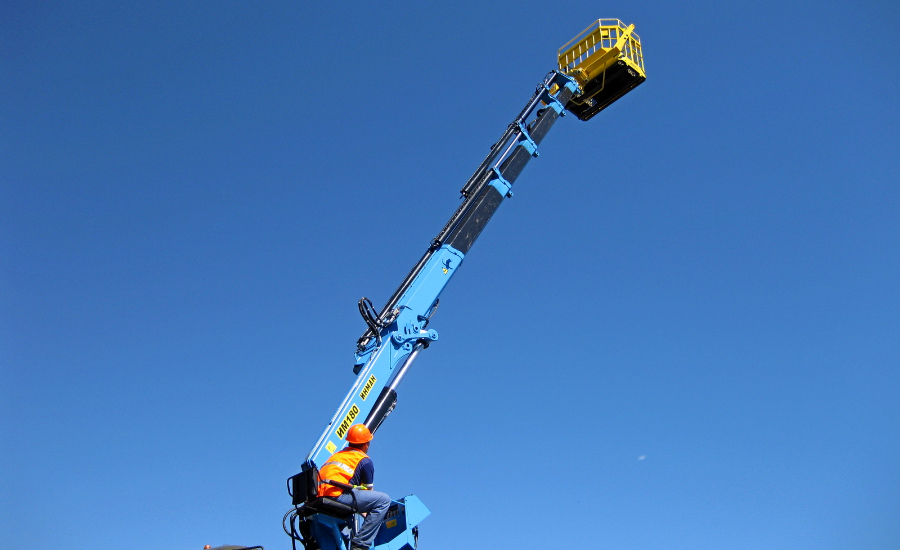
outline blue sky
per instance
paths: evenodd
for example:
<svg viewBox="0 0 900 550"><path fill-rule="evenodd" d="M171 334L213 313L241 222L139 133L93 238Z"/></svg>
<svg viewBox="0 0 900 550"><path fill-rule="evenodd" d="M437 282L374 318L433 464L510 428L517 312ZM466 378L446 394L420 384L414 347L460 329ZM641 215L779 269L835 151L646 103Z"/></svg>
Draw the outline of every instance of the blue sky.
<svg viewBox="0 0 900 550"><path fill-rule="evenodd" d="M401 388L399 404L372 446L377 487L397 497L415 492L433 512L422 526L421 548L814 549L898 548L900 504L900 93L900 9L894 2L710 2L351 4L283 2L37 3L11 1L0 8L0 540L8 548L202 548L204 544L262 544L269 550L289 547L279 522L290 501L284 489L350 386L353 346L364 326L355 308L359 296L383 303L459 203L457 192L554 63L556 49L599 16L635 23L644 44L647 82L589 123L567 117L558 122L445 293L432 324L442 339L423 354Z"/></svg>

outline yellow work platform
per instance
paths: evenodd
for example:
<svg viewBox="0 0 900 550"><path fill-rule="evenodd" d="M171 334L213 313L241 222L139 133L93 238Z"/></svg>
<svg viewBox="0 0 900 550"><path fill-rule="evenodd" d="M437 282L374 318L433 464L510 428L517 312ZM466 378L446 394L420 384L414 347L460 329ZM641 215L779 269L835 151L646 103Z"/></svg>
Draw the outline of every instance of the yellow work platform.
<svg viewBox="0 0 900 550"><path fill-rule="evenodd" d="M646 79L640 39L634 31L634 25L626 25L618 19L599 19L558 50L559 70L575 79L584 92L571 99L566 108L582 120L587 120L637 86Z"/></svg>

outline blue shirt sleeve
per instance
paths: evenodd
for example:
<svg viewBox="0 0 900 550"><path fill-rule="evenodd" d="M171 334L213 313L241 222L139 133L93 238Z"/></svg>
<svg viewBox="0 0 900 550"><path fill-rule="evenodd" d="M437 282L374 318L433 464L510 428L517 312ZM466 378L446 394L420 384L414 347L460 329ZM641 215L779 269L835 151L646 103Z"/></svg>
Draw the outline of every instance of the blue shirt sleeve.
<svg viewBox="0 0 900 550"><path fill-rule="evenodd" d="M366 457L359 462L354 473L354 475L350 480L350 484L355 485L370 485L374 484L374 464L370 458Z"/></svg>

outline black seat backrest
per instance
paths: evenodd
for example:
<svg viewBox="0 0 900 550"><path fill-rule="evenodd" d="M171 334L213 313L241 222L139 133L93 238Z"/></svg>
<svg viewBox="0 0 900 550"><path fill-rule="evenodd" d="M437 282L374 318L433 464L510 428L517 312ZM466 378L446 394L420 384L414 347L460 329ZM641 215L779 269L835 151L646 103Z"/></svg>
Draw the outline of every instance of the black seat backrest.
<svg viewBox="0 0 900 550"><path fill-rule="evenodd" d="M304 470L288 479L288 491L292 498L292 504L295 506L303 504L303 517L317 513L321 513L341 519L345 519L353 515L356 510L356 505L348 505L327 497L318 497L318 487L319 483L318 470L315 466L304 465Z"/></svg>
<svg viewBox="0 0 900 550"><path fill-rule="evenodd" d="M313 466L306 469L288 479L288 491L292 498L292 504L296 506L317 498L318 494L318 469Z"/></svg>

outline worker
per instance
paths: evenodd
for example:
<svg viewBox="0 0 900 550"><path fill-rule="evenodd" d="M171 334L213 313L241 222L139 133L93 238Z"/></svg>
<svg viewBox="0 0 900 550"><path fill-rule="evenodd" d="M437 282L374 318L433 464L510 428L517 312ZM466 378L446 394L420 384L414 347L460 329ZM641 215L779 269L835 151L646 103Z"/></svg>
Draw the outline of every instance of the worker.
<svg viewBox="0 0 900 550"><path fill-rule="evenodd" d="M351 550L367 550L373 542L391 501L389 495L373 490L374 474L374 464L367 454L373 435L364 424L356 424L351 427L346 437L348 446L332 455L322 466L319 471L319 481L332 480L355 486L351 493L329 484L320 483L317 495L333 498L342 503L356 507L357 513L365 515L365 519L351 541Z"/></svg>

